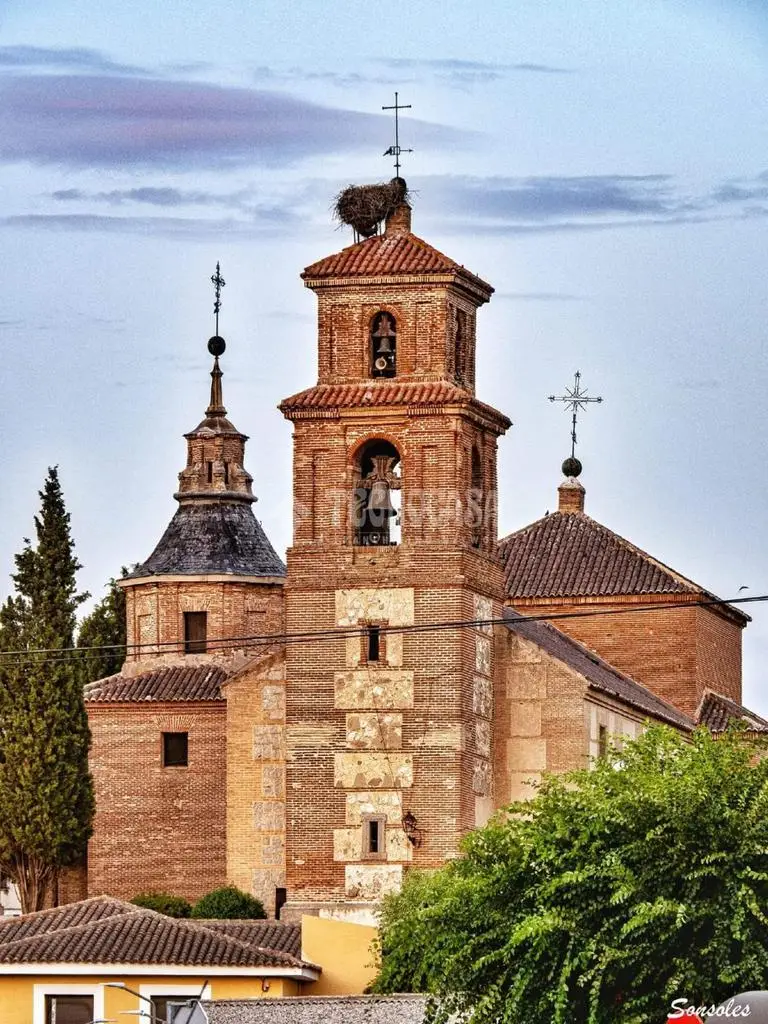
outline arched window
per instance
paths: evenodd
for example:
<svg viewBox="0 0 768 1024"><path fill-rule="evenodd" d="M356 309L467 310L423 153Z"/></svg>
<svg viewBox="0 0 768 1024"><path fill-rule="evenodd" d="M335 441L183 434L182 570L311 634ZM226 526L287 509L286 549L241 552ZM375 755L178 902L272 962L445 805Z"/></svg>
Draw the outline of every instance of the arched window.
<svg viewBox="0 0 768 1024"><path fill-rule="evenodd" d="M464 379L464 335L461 311L455 310L454 335L454 374L458 383L463 383Z"/></svg>
<svg viewBox="0 0 768 1024"><path fill-rule="evenodd" d="M367 443L360 451L355 468L355 484L352 513L354 544L362 546L386 546L399 543L399 527L400 455L394 445L385 440L374 440Z"/></svg>
<svg viewBox="0 0 768 1024"><path fill-rule="evenodd" d="M394 377L396 373L396 348L397 344L396 321L393 315L385 311L381 311L374 316L371 322L370 347L371 375L375 377Z"/></svg>
<svg viewBox="0 0 768 1024"><path fill-rule="evenodd" d="M473 446L471 456L471 490L468 505L469 526L470 526L472 545L477 548L481 547L485 511L483 470L481 456L477 447Z"/></svg>

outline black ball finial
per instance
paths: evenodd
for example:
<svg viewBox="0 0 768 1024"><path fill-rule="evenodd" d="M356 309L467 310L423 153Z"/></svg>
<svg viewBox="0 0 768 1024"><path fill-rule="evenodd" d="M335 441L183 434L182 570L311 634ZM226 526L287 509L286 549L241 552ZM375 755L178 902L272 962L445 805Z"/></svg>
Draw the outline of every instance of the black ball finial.
<svg viewBox="0 0 768 1024"><path fill-rule="evenodd" d="M224 339L217 335L215 335L208 340L208 350L213 356L217 357L222 355L226 348L226 343Z"/></svg>
<svg viewBox="0 0 768 1024"><path fill-rule="evenodd" d="M581 473L583 468L581 462L573 456L570 456L562 463L562 471L565 476L571 478L577 478Z"/></svg>

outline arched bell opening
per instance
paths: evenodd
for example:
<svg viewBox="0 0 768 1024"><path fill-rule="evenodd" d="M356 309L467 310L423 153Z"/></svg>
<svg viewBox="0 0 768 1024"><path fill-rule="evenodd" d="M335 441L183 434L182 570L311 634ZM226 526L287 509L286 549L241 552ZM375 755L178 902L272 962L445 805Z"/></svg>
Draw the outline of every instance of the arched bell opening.
<svg viewBox="0 0 768 1024"><path fill-rule="evenodd" d="M370 350L371 376L375 378L383 377L387 378L396 376L397 346L397 326L395 318L392 314L386 311L380 311L372 318L370 330Z"/></svg>
<svg viewBox="0 0 768 1024"><path fill-rule="evenodd" d="M355 463L355 483L353 507L354 544L361 546L384 546L395 545L400 542L400 490L401 486L400 467L400 453L391 442L383 440L372 440L363 446L359 452Z"/></svg>

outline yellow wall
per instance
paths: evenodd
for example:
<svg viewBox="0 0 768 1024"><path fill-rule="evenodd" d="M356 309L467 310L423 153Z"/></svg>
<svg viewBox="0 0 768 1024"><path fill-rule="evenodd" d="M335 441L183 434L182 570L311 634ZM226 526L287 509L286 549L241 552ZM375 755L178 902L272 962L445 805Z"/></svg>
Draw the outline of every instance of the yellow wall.
<svg viewBox="0 0 768 1024"><path fill-rule="evenodd" d="M302 985L302 994L326 995L362 994L377 974L376 959L372 944L379 931L374 927L305 915L302 919L302 958L323 967L319 981Z"/></svg>
<svg viewBox="0 0 768 1024"><path fill-rule="evenodd" d="M42 975L14 976L0 976L0 1024L33 1024L33 989L35 984L44 984L65 993L69 985L96 986L119 980L139 992L142 985L162 985L170 990L177 984L183 993L189 985L201 988L206 977L185 976L181 977L170 974L146 976L79 976L75 975L59 976ZM247 999L280 997L299 994L297 984L291 979L247 977L216 977L208 979L213 999ZM104 992L106 1018L128 1020L132 1018L117 1016L124 1010L147 1009L147 1004L128 992L107 988ZM262 980L268 985L268 991L263 991ZM134 1022L141 1019L133 1016Z"/></svg>

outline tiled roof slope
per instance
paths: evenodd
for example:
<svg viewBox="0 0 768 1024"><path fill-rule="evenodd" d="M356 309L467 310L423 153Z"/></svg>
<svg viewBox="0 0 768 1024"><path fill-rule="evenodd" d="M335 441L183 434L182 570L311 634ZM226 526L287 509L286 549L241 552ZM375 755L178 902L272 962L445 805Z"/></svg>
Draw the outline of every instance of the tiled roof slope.
<svg viewBox="0 0 768 1024"><path fill-rule="evenodd" d="M28 915L0 927L0 964L45 963L178 965L208 967L265 967L276 966L300 968L307 965L289 953L268 948L229 935L202 922L175 919L104 896L37 915Z"/></svg>
<svg viewBox="0 0 768 1024"><path fill-rule="evenodd" d="M409 994L390 996L335 996L293 997L278 999L215 1001L202 1003L210 1024L316 1024L319 1020L327 1024L424 1024L427 996Z"/></svg>
<svg viewBox="0 0 768 1024"><path fill-rule="evenodd" d="M706 726L713 732L722 732L726 730L731 722L744 723L750 731L763 732L768 731L768 721L729 698L710 690L706 690L696 713L696 722Z"/></svg>
<svg viewBox="0 0 768 1024"><path fill-rule="evenodd" d="M504 568L507 594L512 599L539 597L577 597L633 595L694 595L717 601L713 595L582 512L554 512L501 540L499 547ZM733 606L725 605L727 612L745 622L750 618Z"/></svg>
<svg viewBox="0 0 768 1024"><path fill-rule="evenodd" d="M474 284L490 295L493 291L492 287L481 279L413 233L390 235L378 235L345 248L306 267L302 275L303 280L331 278L398 276L410 276L459 274L472 280Z"/></svg>
<svg viewBox="0 0 768 1024"><path fill-rule="evenodd" d="M511 425L509 420L497 410L479 401L468 391L448 381L412 381L372 380L367 382L344 384L320 384L289 397L281 403L280 408L284 413L313 408L365 408L396 405L414 406L457 405L468 406L504 425L504 429Z"/></svg>
<svg viewBox="0 0 768 1024"><path fill-rule="evenodd" d="M688 731L696 726L693 720L657 696L638 682L620 672L589 649L547 623L528 619L513 609L505 608L503 614L506 626L514 633L535 644L552 656L583 676L592 688L618 699L642 713Z"/></svg>
<svg viewBox="0 0 768 1024"><path fill-rule="evenodd" d="M135 906L107 896L98 896L78 902L13 918L0 918L0 945L53 931L87 924L117 915L138 910Z"/></svg>
<svg viewBox="0 0 768 1024"><path fill-rule="evenodd" d="M285 576L285 566L274 550L263 529L246 502L222 502L217 504L205 503L180 505L157 546L148 559L129 574L129 579L155 575L195 575L232 574L252 576L276 577Z"/></svg>
<svg viewBox="0 0 768 1024"><path fill-rule="evenodd" d="M198 920L199 924L255 946L263 947L289 954L297 959L301 959L301 926L272 920Z"/></svg>
<svg viewBox="0 0 768 1024"><path fill-rule="evenodd" d="M86 702L153 702L174 701L222 701L221 685L229 673L221 666L209 664L190 665L164 667L143 672L134 676L118 674L87 684L83 690Z"/></svg>

